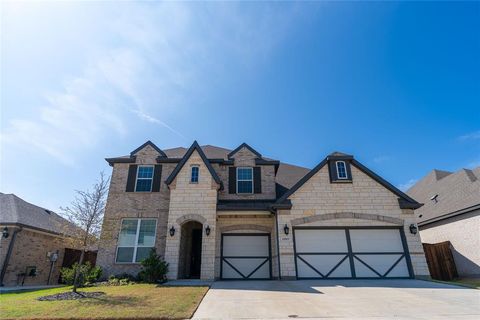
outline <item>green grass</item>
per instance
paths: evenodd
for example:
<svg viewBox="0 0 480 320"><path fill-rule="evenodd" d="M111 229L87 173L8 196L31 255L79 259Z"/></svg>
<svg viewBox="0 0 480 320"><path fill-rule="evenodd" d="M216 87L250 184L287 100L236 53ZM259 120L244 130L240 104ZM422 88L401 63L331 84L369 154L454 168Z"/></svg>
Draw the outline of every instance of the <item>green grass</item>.
<svg viewBox="0 0 480 320"><path fill-rule="evenodd" d="M450 281L452 282L474 288L479 289L480 289L480 278L461 278Z"/></svg>
<svg viewBox="0 0 480 320"><path fill-rule="evenodd" d="M126 319L130 318L143 319L181 319L190 318L207 291L209 287L166 287L148 284L137 284L125 286L95 287L78 289L81 291L103 291L106 295L96 298L65 301L39 301L35 298L67 291L71 288L56 288L30 292L8 293L0 295L0 319L112 319Z"/></svg>

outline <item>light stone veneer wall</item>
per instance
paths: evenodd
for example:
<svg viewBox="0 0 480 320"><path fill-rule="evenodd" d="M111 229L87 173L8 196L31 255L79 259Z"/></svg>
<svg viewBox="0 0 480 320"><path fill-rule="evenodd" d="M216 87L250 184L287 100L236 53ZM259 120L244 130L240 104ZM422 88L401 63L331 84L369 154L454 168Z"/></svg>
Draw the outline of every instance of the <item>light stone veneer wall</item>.
<svg viewBox="0 0 480 320"><path fill-rule="evenodd" d="M452 252L455 262L458 274L465 277L480 276L480 238L479 234L480 228L480 210L476 210L469 213L434 223L424 227L421 227L420 234L422 242L432 244L446 241L450 241L452 245Z"/></svg>
<svg viewBox="0 0 480 320"><path fill-rule="evenodd" d="M235 214L233 212L228 215L219 215L217 218L217 223L215 271L215 277L216 279L220 278L221 239L221 233L270 233L271 241L272 275L273 278L278 278L278 262L275 221L274 216L269 212L254 212L257 214L251 214L240 211Z"/></svg>
<svg viewBox="0 0 480 320"><path fill-rule="evenodd" d="M261 168L262 192L261 194L229 194L228 189L229 182L228 171L228 167L215 165L214 167L221 180L223 181L225 188L219 192L219 199L232 200L275 199L276 195L275 180L275 171L273 165L266 165L258 166ZM245 147L243 147L233 155L234 163L234 167L256 167L255 160L258 157Z"/></svg>
<svg viewBox="0 0 480 320"><path fill-rule="evenodd" d="M122 221L125 218L153 218L157 219L156 241L155 246L158 254L164 257L165 251L165 244L167 232L167 224L169 205L169 191L168 187L164 182L176 166L176 163L168 164L162 164L162 172L160 192L125 192L127 183L129 163L116 163L113 168L105 213L103 223L97 259L97 264L103 268L103 277L125 273L136 275L140 270L140 264L136 263L123 263L119 264L115 262L117 243ZM156 158L160 155L152 146L147 146L136 154L136 165L157 165Z"/></svg>
<svg viewBox="0 0 480 320"><path fill-rule="evenodd" d="M419 235L410 234L409 225L417 222L412 210L400 209L397 196L354 166L351 166L353 183L330 183L327 164L293 194L289 198L292 202L292 208L288 210L278 210L278 226L280 234L279 244L280 248L280 261L282 278L292 278L296 276L295 269L293 239L292 231L287 237L282 230L284 225L292 226L291 220L299 218L332 214L327 216L328 220L319 220L315 222L301 225L332 226L376 226L380 225L391 226L399 224L403 226L411 258L414 273L416 277L430 277ZM384 216L395 219L383 219Z"/></svg>
<svg viewBox="0 0 480 320"><path fill-rule="evenodd" d="M218 187L197 151L194 151L188 160L178 174L170 186L170 206L168 216L168 229L173 225L176 230L175 234L172 238L169 234L166 240L165 259L169 264L169 272L167 276L170 279L176 279L178 274L178 263L181 234L181 225L186 222L193 220L203 223L203 231L209 224L211 231L210 235L206 236L204 230L202 233L202 244L201 279L208 280L214 280L216 228L216 214L217 192ZM191 165L199 165L199 183L190 183Z"/></svg>

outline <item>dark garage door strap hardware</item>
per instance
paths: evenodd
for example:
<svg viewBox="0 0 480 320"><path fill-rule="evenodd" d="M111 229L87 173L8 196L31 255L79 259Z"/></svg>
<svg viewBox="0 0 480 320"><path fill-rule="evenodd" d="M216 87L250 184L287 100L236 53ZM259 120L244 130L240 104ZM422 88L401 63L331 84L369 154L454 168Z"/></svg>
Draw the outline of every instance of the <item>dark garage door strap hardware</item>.
<svg viewBox="0 0 480 320"><path fill-rule="evenodd" d="M270 258L271 257L223 257L222 260L224 262L227 264L235 271L244 279L248 279L266 263L269 262ZM231 263L227 260L228 258L241 259L256 259L263 258L264 260L250 273L246 276L240 271Z"/></svg>

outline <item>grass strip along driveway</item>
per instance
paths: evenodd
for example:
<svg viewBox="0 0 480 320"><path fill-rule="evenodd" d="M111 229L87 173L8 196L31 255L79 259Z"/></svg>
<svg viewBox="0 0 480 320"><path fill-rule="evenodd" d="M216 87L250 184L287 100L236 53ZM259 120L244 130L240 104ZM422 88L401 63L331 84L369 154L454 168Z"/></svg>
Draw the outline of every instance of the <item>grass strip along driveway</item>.
<svg viewBox="0 0 480 320"><path fill-rule="evenodd" d="M207 291L209 287L166 287L148 284L136 284L124 286L109 286L82 288L78 291L101 291L106 294L99 297L65 301L37 301L39 297L67 291L71 288L57 288L31 292L7 293L0 295L0 319L181 319L190 318Z"/></svg>

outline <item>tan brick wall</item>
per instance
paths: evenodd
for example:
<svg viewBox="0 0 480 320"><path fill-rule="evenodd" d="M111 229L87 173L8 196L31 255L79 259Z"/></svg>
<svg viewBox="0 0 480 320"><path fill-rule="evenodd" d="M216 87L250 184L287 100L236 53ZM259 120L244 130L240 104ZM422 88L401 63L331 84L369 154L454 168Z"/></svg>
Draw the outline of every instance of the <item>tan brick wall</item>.
<svg viewBox="0 0 480 320"><path fill-rule="evenodd" d="M278 276L278 261L275 222L274 216L267 212L263 214L246 214L240 211L235 214L233 212L229 215L219 215L217 218L216 252L215 263L215 278L220 278L220 268L221 246L221 233L270 233L271 237L272 272L272 277L277 278Z"/></svg>
<svg viewBox="0 0 480 320"><path fill-rule="evenodd" d="M247 200L256 199L275 199L276 195L275 182L275 173L273 165L266 165L258 166L261 168L262 194L228 194L228 187L229 183L228 174L228 167L216 165L214 167L221 180L223 181L225 188L219 192L219 199L243 199ZM255 167L255 159L258 157L246 148L241 148L233 157L235 167Z"/></svg>
<svg viewBox="0 0 480 320"><path fill-rule="evenodd" d="M36 266L37 270L37 277L25 277L24 285L46 285L47 282L51 264L47 257L47 252L54 252L59 251L59 255L58 259L54 265L50 283L57 285L64 254L64 249L69 240L44 233L28 230L24 228L17 235L4 279L4 286L13 286L21 284L22 278L17 277L17 274L24 273L27 267L32 266ZM1 243L2 257L5 254L9 244L2 239ZM10 240L14 228L10 228Z"/></svg>
<svg viewBox="0 0 480 320"><path fill-rule="evenodd" d="M459 276L480 276L480 210L476 210L467 214L452 218L429 225L428 228L421 228L420 235L423 243L437 243L446 241L450 241L452 245L452 251Z"/></svg>
<svg viewBox="0 0 480 320"><path fill-rule="evenodd" d="M126 272L135 276L140 270L140 264L119 264L115 263L117 243L122 220L124 218L157 218L156 242L155 246L158 253L163 256L165 253L165 244L167 232L167 224L169 205L169 191L168 187L164 182L173 170L176 164L162 164L162 172L160 192L125 192L127 183L128 171L130 164L126 163L116 163L113 168L110 186L99 246L97 264L104 269L103 276L106 277ZM141 165L153 165L157 164L156 159L159 155L157 151L150 146L147 146L137 153L136 164Z"/></svg>
<svg viewBox="0 0 480 320"><path fill-rule="evenodd" d="M214 279L215 250L216 230L216 218L217 186L197 151L194 151L191 156L177 175L170 187L170 206L168 216L168 229L173 225L176 230L175 234L172 238L169 234L166 240L166 245L165 258L169 265L168 279L176 279L178 274L179 265L178 265L181 234L181 224L192 219L203 223L203 229L209 224L211 231L210 236L206 236L202 231L202 248L201 279ZM199 165L199 183L190 183L191 165ZM202 219L196 219L197 214ZM181 217L189 216L185 219Z"/></svg>
<svg viewBox="0 0 480 320"><path fill-rule="evenodd" d="M417 222L412 210L403 210L399 208L398 197L352 165L353 183L330 183L328 169L326 165L310 179L291 196L292 210L279 210L278 225L281 230L286 223L291 228L291 220L306 217L325 214L340 213L349 213L366 214L391 217L402 220L406 238L411 257L414 272L416 276L429 276L424 254L419 235L414 235L409 232L409 225ZM282 277L295 277L295 271L293 241L292 232L286 237L280 229L281 234L279 243L280 247L281 267ZM363 220L360 214L355 218L344 218L337 215L328 220L318 221L312 225L333 226L347 226L352 225L357 226L394 225L385 221Z"/></svg>

